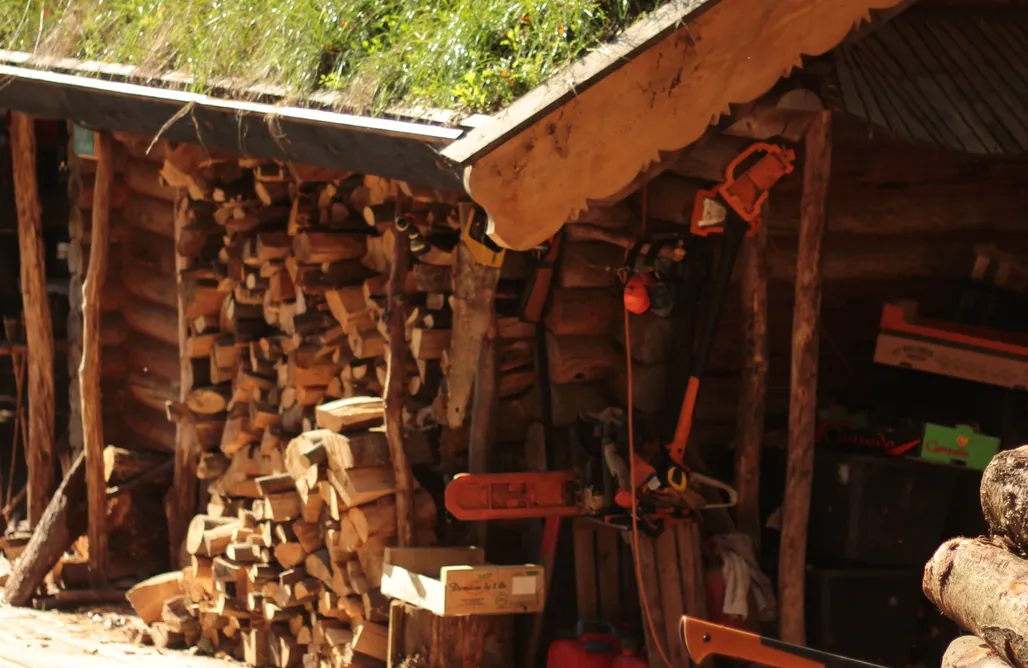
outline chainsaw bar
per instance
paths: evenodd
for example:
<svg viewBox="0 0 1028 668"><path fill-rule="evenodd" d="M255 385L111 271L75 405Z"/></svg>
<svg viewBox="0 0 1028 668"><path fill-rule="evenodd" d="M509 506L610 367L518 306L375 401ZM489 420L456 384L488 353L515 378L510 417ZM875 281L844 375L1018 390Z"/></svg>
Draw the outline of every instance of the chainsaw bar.
<svg viewBox="0 0 1028 668"><path fill-rule="evenodd" d="M582 510L578 501L576 473L570 470L565 471L497 474L459 474L447 485L445 493L445 504L448 511L459 520L469 521L492 520L510 520L555 517L568 517L582 515Z"/></svg>

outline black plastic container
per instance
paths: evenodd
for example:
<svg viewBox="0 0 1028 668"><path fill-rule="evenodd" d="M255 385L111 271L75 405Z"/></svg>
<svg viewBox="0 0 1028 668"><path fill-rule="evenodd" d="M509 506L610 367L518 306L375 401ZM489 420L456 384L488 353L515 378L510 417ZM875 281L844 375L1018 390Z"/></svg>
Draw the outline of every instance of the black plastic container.
<svg viewBox="0 0 1028 668"><path fill-rule="evenodd" d="M807 632L809 645L821 650L891 667L906 666L910 658L918 619L918 607L923 596L921 589L921 570L860 570L812 569L807 571Z"/></svg>
<svg viewBox="0 0 1028 668"><path fill-rule="evenodd" d="M944 529L958 485L960 470L954 467L905 458L868 456L836 451L819 447L816 451L808 541L807 563L824 567L854 565L922 568L943 540Z"/></svg>

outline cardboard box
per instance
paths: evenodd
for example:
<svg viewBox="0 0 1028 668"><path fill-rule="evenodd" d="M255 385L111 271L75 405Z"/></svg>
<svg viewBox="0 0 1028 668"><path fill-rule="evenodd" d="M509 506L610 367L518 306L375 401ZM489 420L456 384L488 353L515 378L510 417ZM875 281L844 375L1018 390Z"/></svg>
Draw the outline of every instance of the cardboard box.
<svg viewBox="0 0 1028 668"><path fill-rule="evenodd" d="M535 613L543 610L545 602L545 588L544 567L533 565L498 566L485 563L484 551L476 548L386 548L381 589L384 594L430 611L439 616L459 616L497 614Z"/></svg>
<svg viewBox="0 0 1028 668"><path fill-rule="evenodd" d="M983 470L999 450L1001 439L976 432L969 425L959 425L951 427L927 423L925 425L921 455L923 459L937 462L962 465L972 469Z"/></svg>

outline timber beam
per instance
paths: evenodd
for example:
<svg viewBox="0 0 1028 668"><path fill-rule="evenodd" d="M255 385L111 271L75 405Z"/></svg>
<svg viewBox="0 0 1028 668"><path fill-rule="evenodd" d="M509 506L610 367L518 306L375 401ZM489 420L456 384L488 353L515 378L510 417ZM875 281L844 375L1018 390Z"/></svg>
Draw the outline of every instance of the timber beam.
<svg viewBox="0 0 1028 668"><path fill-rule="evenodd" d="M653 164L692 144L735 104L749 104L773 88L778 80L800 65L803 55L820 55L835 47L856 27L871 19L871 11L891 9L902 0L781 0L772 4L759 0L723 0L717 3L671 2L638 23L608 49L599 50L442 151L443 155L464 167L464 184L470 195L491 216L494 241L514 250L527 250L551 237L566 221L577 219L593 202L608 200ZM804 128L789 122L786 128L790 135L801 134ZM603 59L624 63L617 68Z"/></svg>

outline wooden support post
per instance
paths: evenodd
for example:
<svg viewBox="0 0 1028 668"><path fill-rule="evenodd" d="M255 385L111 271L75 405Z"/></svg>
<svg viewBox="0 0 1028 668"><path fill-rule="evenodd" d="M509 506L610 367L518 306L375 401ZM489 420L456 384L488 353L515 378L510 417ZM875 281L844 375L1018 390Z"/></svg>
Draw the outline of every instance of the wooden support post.
<svg viewBox="0 0 1028 668"><path fill-rule="evenodd" d="M468 459L468 473L487 473L489 458L496 435L496 428L499 406L499 374L496 317L493 311L490 320L490 324L482 341L479 362L474 384L474 398L472 406ZM484 549L486 544L488 521L474 523L474 531L478 545Z"/></svg>
<svg viewBox="0 0 1028 668"><path fill-rule="evenodd" d="M176 424L175 460L168 516L169 546L172 565L178 564L181 546L186 537L188 524L195 513L197 492L196 471L198 453L196 429L190 414ZM175 206L175 263L176 269L179 355L180 375L180 401L184 404L192 386L192 363L186 352L188 341L188 319L185 314L187 306L184 274L190 267L190 258L181 252L179 242L188 223L188 199L183 190Z"/></svg>
<svg viewBox="0 0 1028 668"><path fill-rule="evenodd" d="M28 352L28 389L29 419L27 459L29 480L28 520L33 528L40 520L47 505L53 485L53 449L55 430L53 364L54 349L52 324L46 286L45 253L42 237L41 209L36 174L36 145L33 119L24 113L12 112L10 130L12 149L12 163L18 219L18 230L24 317Z"/></svg>
<svg viewBox="0 0 1028 668"><path fill-rule="evenodd" d="M108 551L106 521L107 510L106 483L104 472L104 439L101 404L100 372L101 338L101 294L107 273L110 219L110 196L113 177L112 138L106 133L96 133L95 152L97 162L93 195L91 242L88 272L82 287L82 315L83 319L82 356L79 372L81 412L86 468L88 511L89 564L91 582L95 585L107 582L107 557Z"/></svg>
<svg viewBox="0 0 1028 668"><path fill-rule="evenodd" d="M408 349L405 330L406 310L406 299L404 287L410 256L410 237L407 229L397 229L395 233L389 280L387 288L388 300L388 347L389 352L385 393L384 420L390 455L396 484L396 508L397 542L400 547L409 547L413 545L413 477L404 447L403 426L403 410L407 392L407 384L405 374Z"/></svg>
<svg viewBox="0 0 1028 668"><path fill-rule="evenodd" d="M826 199L831 163L831 112L819 112L806 136L793 329L787 474L784 499L779 570L780 639L789 643L803 644L805 640L804 587L807 535L813 467L817 393L821 288L822 246L826 225Z"/></svg>
<svg viewBox="0 0 1028 668"><path fill-rule="evenodd" d="M735 513L736 524L740 531L750 536L755 552L759 554L761 531L759 491L760 457L765 427L769 357L767 328L768 300L767 227L762 225L757 234L744 242L741 258L741 296L743 316L744 358L737 427L735 462L735 486L740 496Z"/></svg>

